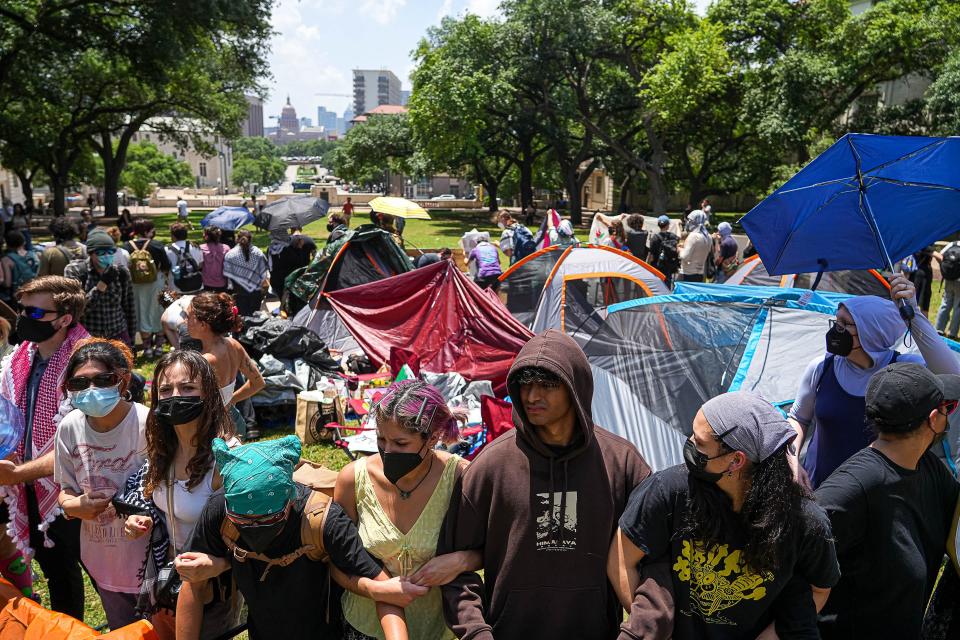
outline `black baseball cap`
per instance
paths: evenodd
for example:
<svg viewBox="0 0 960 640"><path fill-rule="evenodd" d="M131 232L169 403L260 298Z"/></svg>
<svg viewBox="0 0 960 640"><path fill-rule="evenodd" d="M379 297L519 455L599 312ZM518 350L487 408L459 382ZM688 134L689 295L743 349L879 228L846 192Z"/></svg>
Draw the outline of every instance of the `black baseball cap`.
<svg viewBox="0 0 960 640"><path fill-rule="evenodd" d="M944 402L960 400L960 375L945 374L939 375L933 373L924 366L916 363L893 363L876 372L869 380L865 396L865 417L882 432L885 427L897 427L918 425L936 408Z"/></svg>

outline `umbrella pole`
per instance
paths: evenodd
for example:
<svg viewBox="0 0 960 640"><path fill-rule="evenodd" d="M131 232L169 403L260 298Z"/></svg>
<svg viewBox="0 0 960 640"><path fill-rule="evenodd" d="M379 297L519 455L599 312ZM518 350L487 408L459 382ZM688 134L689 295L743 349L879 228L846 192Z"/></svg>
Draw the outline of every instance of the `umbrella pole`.
<svg viewBox="0 0 960 640"><path fill-rule="evenodd" d="M886 247L881 233L880 233L866 194L866 188L860 170L860 163L858 155L857 158L857 170L859 183L860 187L859 192L861 202L866 214L867 221L882 251L888 267L891 273L895 273L893 262ZM914 308L907 300L900 299L898 302L900 316L909 326L915 315Z"/></svg>

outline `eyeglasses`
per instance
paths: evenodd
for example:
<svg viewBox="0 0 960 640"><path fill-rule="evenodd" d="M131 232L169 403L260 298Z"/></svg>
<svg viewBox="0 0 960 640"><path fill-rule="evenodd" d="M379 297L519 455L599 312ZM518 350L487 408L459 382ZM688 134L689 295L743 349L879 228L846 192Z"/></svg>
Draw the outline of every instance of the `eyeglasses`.
<svg viewBox="0 0 960 640"><path fill-rule="evenodd" d="M92 385L99 388L107 388L115 386L120 382L120 376L116 373L111 372L109 373L102 373L91 377L83 376L75 376L68 379L65 384L67 390L73 392L79 392L87 389Z"/></svg>
<svg viewBox="0 0 960 640"><path fill-rule="evenodd" d="M227 518L235 524L239 526L265 526L275 524L282 521L287 517L289 510L289 502L282 510L276 513L263 516L246 516L232 512L228 510L226 512Z"/></svg>
<svg viewBox="0 0 960 640"><path fill-rule="evenodd" d="M722 452L713 456L709 456L698 449L694 440L690 437L689 441L693 444L693 454L699 467L703 467L708 461L733 453L733 451Z"/></svg>
<svg viewBox="0 0 960 640"><path fill-rule="evenodd" d="M847 323L840 320L836 318L829 319L829 325L831 329L837 327L842 332L850 333L851 335L855 336L858 334L854 331L851 331L851 329L856 329L856 325L853 323Z"/></svg>
<svg viewBox="0 0 960 640"><path fill-rule="evenodd" d="M38 307L28 306L24 306L21 311L21 315L35 320L39 320L49 313L57 313L57 310L49 310Z"/></svg>
<svg viewBox="0 0 960 640"><path fill-rule="evenodd" d="M956 412L959 404L960 406L960 401L956 400L950 400L942 402L938 407L938 409L943 415L949 416Z"/></svg>

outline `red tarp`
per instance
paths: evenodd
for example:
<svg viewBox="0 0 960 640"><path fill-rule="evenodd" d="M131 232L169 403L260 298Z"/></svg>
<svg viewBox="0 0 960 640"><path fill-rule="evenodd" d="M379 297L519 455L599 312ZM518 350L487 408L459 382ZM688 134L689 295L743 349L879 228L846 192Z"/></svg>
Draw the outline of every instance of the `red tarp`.
<svg viewBox="0 0 960 640"><path fill-rule="evenodd" d="M437 373L458 372L467 380L490 380L498 393L504 393L506 376L513 359L532 334L526 327L514 318L500 301L481 289L448 259L438 263L389 278L324 294L337 314L376 367L389 361L391 348L401 348L418 354L422 371Z"/></svg>

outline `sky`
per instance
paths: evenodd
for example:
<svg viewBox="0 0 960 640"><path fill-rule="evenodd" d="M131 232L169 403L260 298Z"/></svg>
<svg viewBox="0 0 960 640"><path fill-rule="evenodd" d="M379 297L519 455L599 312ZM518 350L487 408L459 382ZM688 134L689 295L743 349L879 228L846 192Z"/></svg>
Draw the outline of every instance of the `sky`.
<svg viewBox="0 0 960 640"><path fill-rule="evenodd" d="M468 12L484 17L496 16L499 0L280 0L274 7L271 23L276 34L271 41L270 67L273 78L266 83L269 94L264 105L265 126L273 126L277 122L269 117L279 115L288 95L299 117L309 117L317 125L317 106L324 106L340 113L352 102L352 69L391 69L400 79L404 90L410 90L409 75L413 68L411 54L429 27L438 24L444 15L456 16ZM709 0L693 0L701 13ZM351 95L346 97L318 93Z"/></svg>

